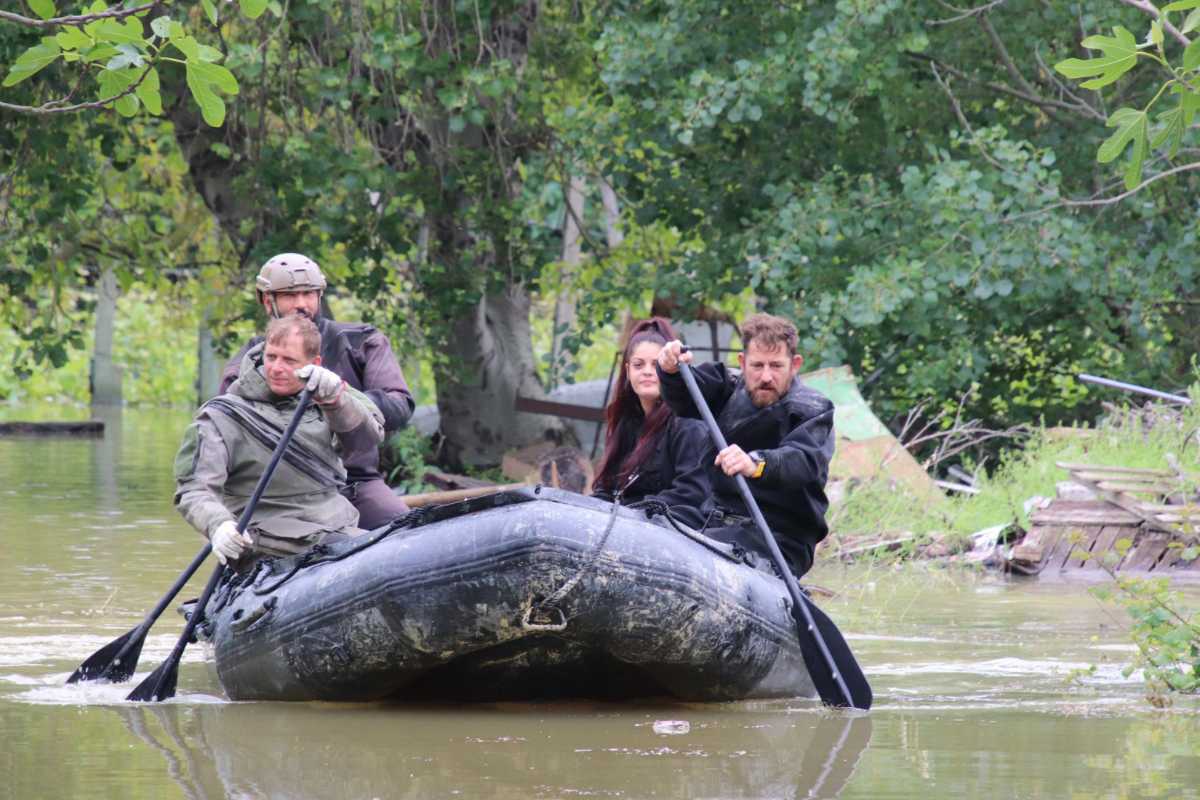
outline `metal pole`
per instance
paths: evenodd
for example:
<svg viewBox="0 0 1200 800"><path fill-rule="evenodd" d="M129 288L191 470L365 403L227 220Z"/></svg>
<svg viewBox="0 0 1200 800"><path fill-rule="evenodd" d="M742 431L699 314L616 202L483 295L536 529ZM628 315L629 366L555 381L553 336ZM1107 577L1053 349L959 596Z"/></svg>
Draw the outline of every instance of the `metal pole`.
<svg viewBox="0 0 1200 800"><path fill-rule="evenodd" d="M1136 385L1096 376L1085 374L1081 374L1077 377L1082 381L1134 393L1141 394L1182 405L1192 405L1192 400L1187 397L1172 394Z"/></svg>

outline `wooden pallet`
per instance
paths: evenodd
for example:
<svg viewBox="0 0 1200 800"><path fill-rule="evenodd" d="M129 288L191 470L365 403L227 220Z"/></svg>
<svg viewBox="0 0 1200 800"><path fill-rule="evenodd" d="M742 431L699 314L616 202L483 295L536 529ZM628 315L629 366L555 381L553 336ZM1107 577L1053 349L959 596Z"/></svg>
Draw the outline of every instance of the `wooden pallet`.
<svg viewBox="0 0 1200 800"><path fill-rule="evenodd" d="M1117 553L1117 542L1128 540L1132 546L1114 563L1114 569L1119 572L1190 574L1200 578L1200 559L1182 560L1183 550L1193 543L1193 535L1163 531L1148 523L1144 516L1103 499L1089 501L1056 500L1031 515L1031 528L1022 541L1015 545L1008 554L1007 565L1014 573L1050 577L1067 577L1071 574L1101 576L1103 572L1100 560L1107 552Z"/></svg>

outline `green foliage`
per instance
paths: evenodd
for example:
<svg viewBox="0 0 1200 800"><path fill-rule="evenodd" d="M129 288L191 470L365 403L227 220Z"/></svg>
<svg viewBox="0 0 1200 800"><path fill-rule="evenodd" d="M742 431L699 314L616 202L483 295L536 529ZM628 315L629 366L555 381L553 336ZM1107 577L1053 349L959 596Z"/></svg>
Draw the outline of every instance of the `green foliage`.
<svg viewBox="0 0 1200 800"><path fill-rule="evenodd" d="M1088 78L1080 83L1081 88L1097 90L1115 83L1135 67L1140 58L1157 63L1169 77L1161 82L1142 108L1121 106L1109 115L1106 126L1118 128L1097 150L1097 160L1101 163L1113 162L1128 146L1130 153L1124 176L1125 189L1132 190L1141 185L1144 166L1151 150L1167 146L1166 158L1175 158L1200 105L1200 38L1186 39L1200 24L1200 6L1193 0L1182 0L1167 5L1149 21L1147 39L1139 45L1131 32L1122 26L1115 26L1113 37L1098 35L1085 38L1080 44L1085 48L1100 51L1102 55L1086 59L1068 58L1053 65L1058 72L1073 80ZM1181 52L1175 51L1176 39L1164 35L1164 26L1177 20L1172 13L1189 11L1178 33L1186 41ZM1171 107L1157 113L1157 125L1151 122L1151 111L1160 101ZM1172 52L1168 55L1168 44L1172 45Z"/></svg>
<svg viewBox="0 0 1200 800"><path fill-rule="evenodd" d="M149 10L133 16L110 11L104 0L96 0L69 19L57 22L57 34L42 37L13 60L1 87L13 87L57 63L64 73L52 82L94 81L97 104L115 109L123 117L133 117L142 107L155 116L163 113L158 66L173 63L184 65L188 86L207 123L217 128L225 119L225 106L217 92L236 96L239 87L233 73L216 63L225 56L219 49L203 44L189 34L185 24L162 15L149 20ZM260 0L243 0L240 7L251 20L262 14L268 4ZM57 11L53 2L43 1L30 7L44 19L50 20ZM217 11L209 0L203 2L211 26L218 26Z"/></svg>
<svg viewBox="0 0 1200 800"><path fill-rule="evenodd" d="M1099 587L1093 592L1103 600L1118 604L1128 613L1132 621L1131 635L1139 654L1123 671L1127 677L1140 668L1149 691L1149 702L1160 707L1170 703L1169 693L1200 693L1200 610L1187 610L1181 593L1171 590L1167 578L1134 578L1117 574L1112 586Z"/></svg>
<svg viewBox="0 0 1200 800"><path fill-rule="evenodd" d="M399 490L401 494L414 494L431 491L435 488L424 481L424 476L432 465L433 457L429 440L414 428L408 427L390 435L381 447L381 468L384 472L388 483Z"/></svg>
<svg viewBox="0 0 1200 800"><path fill-rule="evenodd" d="M122 373L123 398L128 404L191 406L195 403L196 343L197 317L190 304L139 294L119 298L114 333L113 360ZM19 368L0 370L0 402L52 401L85 404L90 402L89 374L91 361L86 357L64 357L57 363L50 357L29 356L25 348L26 340L10 329L0 329L0 359ZM79 349L90 353L93 337L93 313L80 309L70 314L68 322L77 332Z"/></svg>

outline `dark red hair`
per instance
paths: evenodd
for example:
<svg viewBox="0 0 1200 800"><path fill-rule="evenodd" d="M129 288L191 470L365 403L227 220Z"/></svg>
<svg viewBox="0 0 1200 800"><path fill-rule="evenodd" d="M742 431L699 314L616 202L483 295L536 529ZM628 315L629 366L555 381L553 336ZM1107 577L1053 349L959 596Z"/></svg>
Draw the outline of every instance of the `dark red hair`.
<svg viewBox="0 0 1200 800"><path fill-rule="evenodd" d="M612 398L605 410L605 420L607 427L604 456L598 469L594 484L597 488L613 492L623 488L625 481L649 459L657 448L661 435L674 415L667 404L661 398L648 415L644 413L640 400L633 390L628 377L627 367L632 354L638 345L647 342L663 345L677 337L668 320L659 316L638 322L631 330L629 340L624 350L621 367Z"/></svg>

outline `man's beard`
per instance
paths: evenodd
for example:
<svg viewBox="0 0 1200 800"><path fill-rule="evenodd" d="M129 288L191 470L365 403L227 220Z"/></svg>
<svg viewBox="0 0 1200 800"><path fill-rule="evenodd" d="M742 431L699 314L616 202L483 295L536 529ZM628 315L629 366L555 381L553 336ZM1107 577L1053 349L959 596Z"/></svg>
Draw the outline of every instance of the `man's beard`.
<svg viewBox="0 0 1200 800"><path fill-rule="evenodd" d="M752 403L759 408L764 408L771 405L780 399L781 393L773 388L769 389L755 389L750 392Z"/></svg>

